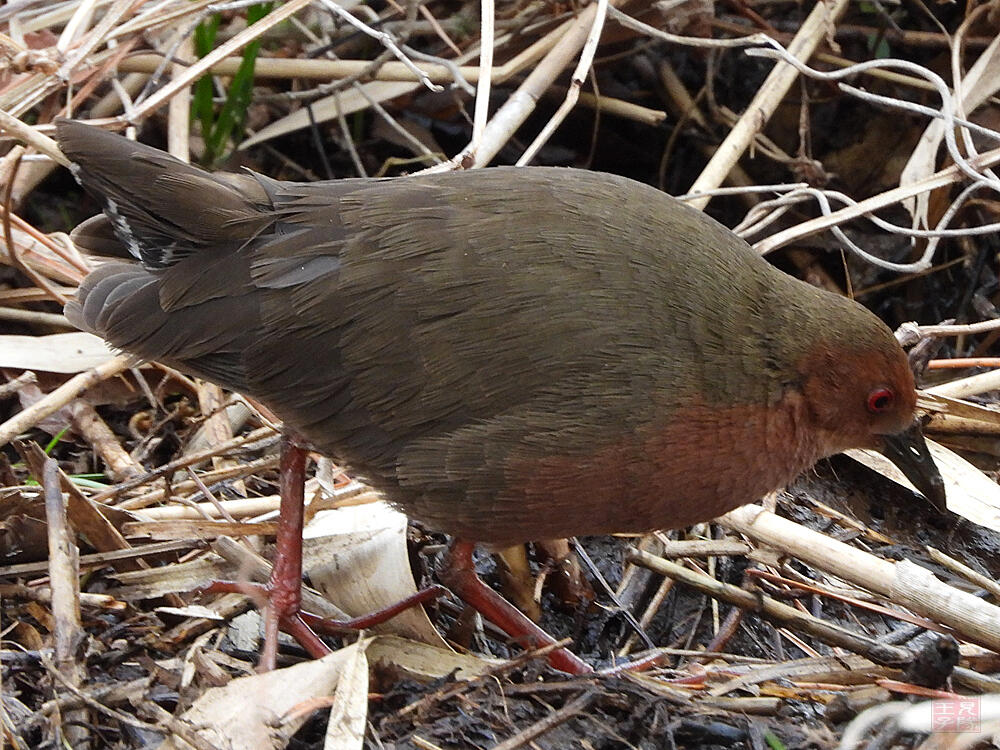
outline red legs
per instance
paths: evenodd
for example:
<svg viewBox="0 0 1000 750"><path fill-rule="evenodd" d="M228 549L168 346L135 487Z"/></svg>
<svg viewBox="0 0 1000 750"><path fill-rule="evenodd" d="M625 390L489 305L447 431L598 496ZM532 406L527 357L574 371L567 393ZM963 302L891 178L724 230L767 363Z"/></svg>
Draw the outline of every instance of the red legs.
<svg viewBox="0 0 1000 750"><path fill-rule="evenodd" d="M269 604L265 609L265 636L260 668L266 671L273 670L276 665L277 645L279 628L285 629L316 659L331 651L301 619L302 538L304 522L304 494L306 451L287 435L282 438L279 477L280 506L274 563L268 584Z"/></svg>
<svg viewBox="0 0 1000 750"><path fill-rule="evenodd" d="M387 621L406 610L433 600L449 592L444 586L432 585L418 591L411 595L388 606L361 616L345 620L334 620L303 612L299 614L310 629L325 635L338 635L369 628Z"/></svg>
<svg viewBox="0 0 1000 750"><path fill-rule="evenodd" d="M259 668L263 671L274 669L276 664L278 632L283 631L294 637L313 658L320 658L331 651L315 633L337 634L369 627L387 620L407 608L440 596L445 591L440 587L429 587L391 606L365 616L346 621L331 621L301 612L302 534L304 519L304 490L306 451L287 435L282 442L280 469L280 512L273 569L268 584L225 581L214 582L203 590L214 593L231 592L246 594L262 604L265 614L265 636ZM554 639L479 579L472 565L472 543L455 540L438 573L449 589L510 635L525 648L532 649L554 644ZM550 664L561 671L576 675L592 673L591 667L566 649L557 649L548 656Z"/></svg>
<svg viewBox="0 0 1000 750"><path fill-rule="evenodd" d="M259 667L262 672L272 670L276 666L278 630L288 633L315 659L324 656L331 651L316 635L316 631L328 634L340 634L373 626L389 619L405 609L438 597L446 591L440 586L429 587L395 604L364 616L345 621L327 620L301 612L302 540L304 517L304 492L306 451L287 435L282 440L280 467L280 508L273 568L268 584L225 581L214 582L202 590L213 593L243 593L263 604L265 615L265 635Z"/></svg>
<svg viewBox="0 0 1000 750"><path fill-rule="evenodd" d="M456 539L451 545L438 570L438 576L451 591L507 633L524 648L533 649L553 644L555 640L482 581L475 573L472 560L474 544ZM548 656L550 664L557 669L575 675L592 673L592 668L578 657L565 649L557 649Z"/></svg>

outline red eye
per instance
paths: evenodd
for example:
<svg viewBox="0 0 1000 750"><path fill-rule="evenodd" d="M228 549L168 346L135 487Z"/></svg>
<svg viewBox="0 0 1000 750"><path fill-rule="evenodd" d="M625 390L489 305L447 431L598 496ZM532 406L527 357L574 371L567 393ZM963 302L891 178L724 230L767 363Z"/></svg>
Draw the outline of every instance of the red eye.
<svg viewBox="0 0 1000 750"><path fill-rule="evenodd" d="M895 395L890 389L882 388L874 391L869 394L867 404L868 410L872 413L880 413L889 409L892 405L894 401Z"/></svg>

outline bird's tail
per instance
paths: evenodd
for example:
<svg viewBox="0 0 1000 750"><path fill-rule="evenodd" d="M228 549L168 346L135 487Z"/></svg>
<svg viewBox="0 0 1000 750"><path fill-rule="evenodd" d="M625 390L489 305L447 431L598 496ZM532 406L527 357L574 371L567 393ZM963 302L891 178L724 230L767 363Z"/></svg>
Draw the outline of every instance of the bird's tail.
<svg viewBox="0 0 1000 750"><path fill-rule="evenodd" d="M64 312L69 321L77 328L107 339L111 321L110 316L120 314L119 305L127 302L129 298L140 299L151 293L155 296L155 290L151 289L144 293L145 288L155 286L155 277L136 263L109 262L102 265L88 275L79 286L76 296L65 304ZM122 349L131 350L130 341L117 340L113 343ZM141 326L122 325L121 331L140 330Z"/></svg>
<svg viewBox="0 0 1000 750"><path fill-rule="evenodd" d="M142 262L114 260L99 265L81 284L74 299L65 305L65 315L76 327L102 337L116 347L147 359L154 359L236 389L243 389L246 377L239 352L246 348L259 313L247 263L234 263L233 255L274 219L268 213L270 202L259 181L250 175L214 176L157 150L77 122L61 119L56 126L59 142L81 184L103 203L104 214L85 222L73 232L73 240L85 253L129 259L131 255ZM220 279L224 280L225 294L219 292Z"/></svg>
<svg viewBox="0 0 1000 750"><path fill-rule="evenodd" d="M81 224L72 237L83 251L93 254L137 258L148 268L164 268L189 255L200 252L223 252L246 241L271 220L266 211L271 202L260 181L248 174L214 175L176 159L158 150L76 121L61 119L57 121L57 137L63 151L71 162L71 170L83 187L102 202L104 214Z"/></svg>

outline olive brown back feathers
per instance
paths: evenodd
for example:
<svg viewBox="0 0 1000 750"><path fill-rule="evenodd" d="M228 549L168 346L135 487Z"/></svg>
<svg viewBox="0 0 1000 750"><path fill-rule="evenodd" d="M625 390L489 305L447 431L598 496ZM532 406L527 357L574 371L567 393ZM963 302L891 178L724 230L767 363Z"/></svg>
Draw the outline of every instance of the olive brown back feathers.
<svg viewBox="0 0 1000 750"><path fill-rule="evenodd" d="M821 457L851 446L885 446L886 439L904 433L913 418L914 390L904 354L883 324L856 303L814 289L774 269L725 227L654 189L623 178L570 169L498 168L397 179L291 183L250 175L213 176L142 145L77 124L60 121L58 137L84 187L101 198L106 218L85 223L76 235L84 249L141 260L107 262L89 276L65 312L74 323L123 349L242 391L265 402L294 431L380 489L405 511L448 533L491 543L677 526L707 519L779 487Z"/></svg>

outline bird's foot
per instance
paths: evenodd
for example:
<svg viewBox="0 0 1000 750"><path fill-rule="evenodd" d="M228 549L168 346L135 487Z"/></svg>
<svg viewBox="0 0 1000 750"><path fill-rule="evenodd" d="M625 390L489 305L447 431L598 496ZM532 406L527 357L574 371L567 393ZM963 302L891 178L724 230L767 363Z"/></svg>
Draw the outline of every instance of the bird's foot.
<svg viewBox="0 0 1000 750"><path fill-rule="evenodd" d="M282 442L280 465L280 507L273 568L267 584L232 581L216 581L202 590L213 593L239 593L252 597L265 615L264 641L259 667L260 671L270 671L276 667L278 631L289 633L313 658L320 658L331 652L316 633L339 634L373 626L390 619L401 611L439 596L446 591L441 587L430 587L388 607L358 618L341 621L327 620L301 611L302 559L302 534L304 518L304 490L306 451L294 437L286 435Z"/></svg>
<svg viewBox="0 0 1000 750"><path fill-rule="evenodd" d="M318 637L317 633L328 635L341 635L369 628L387 621L406 610L437 598L448 592L443 586L429 586L393 604L362 616L342 620L322 617L301 611L301 589L297 582L291 586L273 576L268 584L232 581L214 581L200 590L206 593L238 593L250 597L265 614L265 642L262 650L260 668L262 672L275 668L278 630L292 636L313 658L321 658L330 652L330 648Z"/></svg>
<svg viewBox="0 0 1000 750"><path fill-rule="evenodd" d="M555 639L543 630L483 582L475 572L472 560L473 543L455 540L452 544L438 569L438 576L449 589L485 617L503 630L522 646L529 649L536 649L555 644ZM548 658L550 664L557 669L575 675L589 674L593 671L591 667L567 649L559 648L549 653Z"/></svg>
<svg viewBox="0 0 1000 750"><path fill-rule="evenodd" d="M555 539L551 540L541 540L535 543L545 564L543 571L546 578L545 585L564 603L570 605L588 604L595 599L595 594L582 570L580 562L575 553L571 550L569 540L565 539Z"/></svg>

